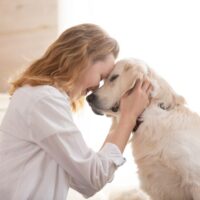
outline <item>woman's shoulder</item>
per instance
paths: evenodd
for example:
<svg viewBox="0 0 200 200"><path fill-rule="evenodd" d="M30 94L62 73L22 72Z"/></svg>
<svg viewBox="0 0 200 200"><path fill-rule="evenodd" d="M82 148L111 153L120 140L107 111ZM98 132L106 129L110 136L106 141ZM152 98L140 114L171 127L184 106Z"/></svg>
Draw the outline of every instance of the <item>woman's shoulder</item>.
<svg viewBox="0 0 200 200"><path fill-rule="evenodd" d="M69 98L67 94L66 93L61 91L57 88L49 85L45 85L35 86L26 85L22 87L18 89L17 89L13 96L20 96L26 98L31 98L32 100L35 99L36 101L42 98L48 97L51 98L56 97L67 98L67 99Z"/></svg>
<svg viewBox="0 0 200 200"><path fill-rule="evenodd" d="M43 101L43 100L47 100L49 102L54 102L62 100L62 102L66 102L64 103L68 105L71 103L67 94L61 91L55 87L49 85L33 86L26 85L22 87L17 89L11 98L11 104L18 105L21 107L20 105L21 105L25 108L32 107L36 104Z"/></svg>

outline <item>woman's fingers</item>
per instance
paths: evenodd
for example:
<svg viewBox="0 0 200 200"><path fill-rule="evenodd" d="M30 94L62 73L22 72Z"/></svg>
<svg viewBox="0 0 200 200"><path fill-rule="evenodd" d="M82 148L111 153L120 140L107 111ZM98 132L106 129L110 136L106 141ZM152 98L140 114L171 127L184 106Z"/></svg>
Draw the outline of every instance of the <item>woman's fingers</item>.
<svg viewBox="0 0 200 200"><path fill-rule="evenodd" d="M150 95L152 91L153 88L149 80L147 79L145 79L142 84L142 89L146 94L148 98L148 99L150 103L151 96Z"/></svg>
<svg viewBox="0 0 200 200"><path fill-rule="evenodd" d="M137 78L134 88L141 88L143 83L142 80L138 79Z"/></svg>
<svg viewBox="0 0 200 200"><path fill-rule="evenodd" d="M126 95L130 95L131 94L133 90L138 90L136 89L141 88L142 84L142 80L138 79L137 79L135 83L134 87L127 91Z"/></svg>
<svg viewBox="0 0 200 200"><path fill-rule="evenodd" d="M152 85L150 85L146 91L148 96L150 96L151 93L153 89Z"/></svg>
<svg viewBox="0 0 200 200"><path fill-rule="evenodd" d="M148 89L151 85L152 84L148 81L150 80L145 79L142 84L142 89L147 92Z"/></svg>
<svg viewBox="0 0 200 200"><path fill-rule="evenodd" d="M131 94L133 90L142 89L149 97L152 90L152 86L149 80L147 79L143 80L139 79L137 79L133 88L129 90L126 94L127 95Z"/></svg>

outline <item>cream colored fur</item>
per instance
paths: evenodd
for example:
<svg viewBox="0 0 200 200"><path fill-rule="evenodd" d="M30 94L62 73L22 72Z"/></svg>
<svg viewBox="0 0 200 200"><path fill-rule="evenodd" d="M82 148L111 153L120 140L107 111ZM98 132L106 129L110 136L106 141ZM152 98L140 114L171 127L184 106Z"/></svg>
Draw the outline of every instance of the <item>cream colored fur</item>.
<svg viewBox="0 0 200 200"><path fill-rule="evenodd" d="M150 197L148 196L143 192L139 189L135 189L131 190L130 189L128 190L120 191L118 190L112 193L111 194L109 200L150 200Z"/></svg>
<svg viewBox="0 0 200 200"><path fill-rule="evenodd" d="M142 189L154 200L200 200L200 119L199 115L193 112L185 106L185 102L184 98L177 94L164 79L159 76L143 62L135 59L125 59L117 62L115 67L103 86L94 93L98 98L97 110L101 111L113 117L113 122L118 121L119 112L113 112L109 110L121 97L128 90L133 87L137 78L148 77L153 84L154 88L150 105L144 112L141 117L143 121L133 136L132 140L133 154L134 158L139 170L138 171ZM110 81L113 75L119 75L114 81ZM129 200L135 200L136 198L130 197ZM129 199L120 197L120 200ZM116 125L114 122L112 128Z"/></svg>

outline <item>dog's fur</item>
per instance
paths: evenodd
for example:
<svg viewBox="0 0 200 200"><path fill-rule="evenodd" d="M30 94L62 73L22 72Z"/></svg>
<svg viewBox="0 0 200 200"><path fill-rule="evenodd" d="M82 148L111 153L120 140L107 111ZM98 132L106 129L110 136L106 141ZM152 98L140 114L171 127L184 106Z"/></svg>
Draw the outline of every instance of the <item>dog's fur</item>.
<svg viewBox="0 0 200 200"><path fill-rule="evenodd" d="M139 60L133 59L125 59L117 62L114 69L105 81L104 85L92 94L93 97L87 99L94 112L101 114L105 114L113 117L113 123L112 128L114 127L118 118L120 110L118 107L121 96L134 86L136 79L147 77L152 82L153 90L150 104L143 113L140 118L142 122L134 134L132 139L133 155L136 163L138 167L138 171L141 183L141 188L154 200L200 200L200 117L186 106L184 98L176 93L164 79L159 76L150 68L146 64Z"/></svg>

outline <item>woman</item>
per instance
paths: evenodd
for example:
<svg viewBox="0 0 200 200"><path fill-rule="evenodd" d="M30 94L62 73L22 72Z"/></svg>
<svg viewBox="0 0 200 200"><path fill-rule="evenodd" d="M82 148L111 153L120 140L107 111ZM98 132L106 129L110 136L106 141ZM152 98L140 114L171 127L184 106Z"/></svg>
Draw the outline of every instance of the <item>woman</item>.
<svg viewBox="0 0 200 200"><path fill-rule="evenodd" d="M126 145L131 132L136 122L137 117L143 112L148 103L148 98L151 88L149 82L145 81L138 81L137 85L132 93L123 97L120 105L121 115L119 123L116 130L112 130L107 136L103 145L99 152L95 152L88 147L82 137L81 133L73 122L71 110L76 110L82 105L83 99L87 92L95 90L98 86L101 80L107 77L113 68L119 50L117 42L106 34L100 27L92 24L81 24L68 29L51 45L43 56L28 67L12 84L10 94L12 95L10 103L4 118L0 127L0 135L1 139L0 148L0 197L5 200L16 199L25 200L29 199L34 200L62 200L66 199L69 187L73 188L81 193L86 197L93 195L102 188L105 184L111 180L114 172L124 161L122 154Z"/></svg>

